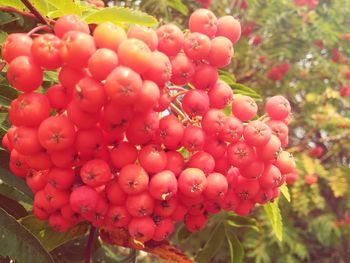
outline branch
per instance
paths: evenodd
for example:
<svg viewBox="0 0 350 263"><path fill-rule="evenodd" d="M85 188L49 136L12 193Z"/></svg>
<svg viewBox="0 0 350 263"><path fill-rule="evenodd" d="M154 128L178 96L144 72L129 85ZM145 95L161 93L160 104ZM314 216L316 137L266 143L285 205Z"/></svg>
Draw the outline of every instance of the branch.
<svg viewBox="0 0 350 263"><path fill-rule="evenodd" d="M92 252L94 241L96 229L95 227L91 225L90 230L88 241L88 242L85 255L85 263L89 263L91 262L90 258L91 259Z"/></svg>
<svg viewBox="0 0 350 263"><path fill-rule="evenodd" d="M22 11L12 7L0 7L0 11L9 12L15 13L19 14L23 16L32 18L37 19L37 17L33 14L28 12Z"/></svg>
<svg viewBox="0 0 350 263"><path fill-rule="evenodd" d="M43 24L47 24L48 26L48 22L40 13L30 2L29 0L21 0L21 1L30 11L39 21L40 22Z"/></svg>

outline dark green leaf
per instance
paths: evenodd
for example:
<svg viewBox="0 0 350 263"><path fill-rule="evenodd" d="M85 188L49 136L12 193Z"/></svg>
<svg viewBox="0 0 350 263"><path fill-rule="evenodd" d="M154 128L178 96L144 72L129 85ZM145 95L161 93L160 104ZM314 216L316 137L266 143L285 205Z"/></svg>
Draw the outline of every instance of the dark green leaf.
<svg viewBox="0 0 350 263"><path fill-rule="evenodd" d="M0 251L0 255L4 256L8 256L13 259L19 262L34 262L47 263L54 262L50 254L46 252L44 248L37 238L30 233L27 229L17 222L15 218L9 214L4 210L0 207L0 236L1 240Z"/></svg>
<svg viewBox="0 0 350 263"><path fill-rule="evenodd" d="M197 263L205 263L209 261L216 253L224 240L225 236L225 228L223 224L219 223L215 228L211 236L203 248L198 253L195 259Z"/></svg>
<svg viewBox="0 0 350 263"><path fill-rule="evenodd" d="M17 91L10 86L8 85L0 85L0 95L5 98L9 100L12 100L18 97L18 91Z"/></svg>
<svg viewBox="0 0 350 263"><path fill-rule="evenodd" d="M56 248L52 251L51 250L51 254L55 260L55 262L63 263L82 262L83 262L85 257L86 247L88 240L88 236L83 236L85 237L80 237L76 239L69 241L66 243Z"/></svg>
<svg viewBox="0 0 350 263"><path fill-rule="evenodd" d="M2 208L8 213L13 216L17 219L28 215L28 213L24 207L16 201L9 198L1 194L0 195L0 207Z"/></svg>
<svg viewBox="0 0 350 263"><path fill-rule="evenodd" d="M121 250L120 247L115 246L106 244L101 244L101 245L93 254L92 260L97 263L100 262L108 262L127 263L131 263L136 262L136 257L137 255L136 250L129 249L128 254L126 253L125 249Z"/></svg>
<svg viewBox="0 0 350 263"><path fill-rule="evenodd" d="M140 11L127 8L117 7L112 7L110 8L106 8L95 12L86 16L85 21L89 23L97 23L97 24L105 22L110 22L118 24L121 23L138 24L148 26L154 26L158 23L156 19L152 16Z"/></svg>
<svg viewBox="0 0 350 263"><path fill-rule="evenodd" d="M30 210L32 206L32 202L33 200L18 189L8 185L2 182L1 184L0 182L0 194L4 195L7 197L20 203L25 209Z"/></svg>
<svg viewBox="0 0 350 263"><path fill-rule="evenodd" d="M180 12L181 14L186 15L188 14L188 9L186 5L180 0L167 0L167 5L176 10Z"/></svg>
<svg viewBox="0 0 350 263"><path fill-rule="evenodd" d="M63 244L67 242L80 236L85 234L87 229L85 225L78 225L63 233L53 231L47 221L38 220L35 216L31 215L20 219L20 223L30 230L32 234L36 236L41 242L47 251L51 251Z"/></svg>
<svg viewBox="0 0 350 263"><path fill-rule="evenodd" d="M276 238L280 241L282 241L283 238L282 219L281 213L278 204L278 200L273 201L275 202L270 202L264 205L264 209L268 217L274 231Z"/></svg>
<svg viewBox="0 0 350 263"><path fill-rule="evenodd" d="M33 200L34 199L34 195L26 184L24 180L19 178L15 176L6 169L0 167L0 180L1 180L8 185L18 189L19 190L24 194Z"/></svg>
<svg viewBox="0 0 350 263"><path fill-rule="evenodd" d="M185 241L186 240L191 236L191 232L188 231L184 224L182 224L178 229L176 235L176 239L177 237L178 242L180 242L180 243Z"/></svg>
<svg viewBox="0 0 350 263"><path fill-rule="evenodd" d="M238 263L243 261L244 255L244 251L243 247L241 243L238 239L234 232L234 229L230 227L226 226L225 228L226 238L229 246L230 254L230 263Z"/></svg>

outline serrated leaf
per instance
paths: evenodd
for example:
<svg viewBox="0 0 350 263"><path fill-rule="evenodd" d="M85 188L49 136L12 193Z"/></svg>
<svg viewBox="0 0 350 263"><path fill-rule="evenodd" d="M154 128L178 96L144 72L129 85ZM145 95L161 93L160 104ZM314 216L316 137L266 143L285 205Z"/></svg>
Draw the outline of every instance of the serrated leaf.
<svg viewBox="0 0 350 263"><path fill-rule="evenodd" d="M58 0L60 1L54 0L47 0L47 3L51 5L53 7L57 9L57 11L50 10L52 11L48 13L48 16L51 18L56 18L64 15L73 14L80 16L82 15L81 11L78 5L72 0Z"/></svg>
<svg viewBox="0 0 350 263"><path fill-rule="evenodd" d="M264 205L264 209L268 217L271 224L276 237L279 241L282 241L283 238L282 219L281 213L278 204L278 200L273 201L275 202L270 202Z"/></svg>
<svg viewBox="0 0 350 263"><path fill-rule="evenodd" d="M219 223L215 228L213 231L211 236L203 248L203 249L200 250L195 258L195 261L199 263L205 263L209 261L216 253L224 240L225 236L225 228L223 224L224 223Z"/></svg>
<svg viewBox="0 0 350 263"><path fill-rule="evenodd" d="M225 229L226 239L228 243L230 254L230 263L238 263L243 261L244 255L244 250L242 245L240 241L239 241L232 228L226 226Z"/></svg>
<svg viewBox="0 0 350 263"><path fill-rule="evenodd" d="M338 198L343 196L347 193L348 187L346 178L342 172L342 170L338 168L328 177L328 183L333 193L334 197Z"/></svg>
<svg viewBox="0 0 350 263"><path fill-rule="evenodd" d="M289 190L286 184L283 184L280 188L280 190L282 194L286 199L288 202L291 202L291 198L290 195Z"/></svg>
<svg viewBox="0 0 350 263"><path fill-rule="evenodd" d="M105 22L110 22L118 24L123 23L136 24L148 26L154 26L158 24L157 19L152 16L140 11L127 8L119 7L112 7L110 8L106 8L101 10L97 10L97 11L86 16L84 19L87 23L97 23L97 24Z"/></svg>
<svg viewBox="0 0 350 263"><path fill-rule="evenodd" d="M184 224L182 225L181 225L177 231L176 236L177 241L181 243L182 242L183 242L188 239L191 235L191 232L188 231Z"/></svg>
<svg viewBox="0 0 350 263"><path fill-rule="evenodd" d="M186 15L188 14L188 9L186 5L180 0L167 0L167 5L176 10L180 12L181 14Z"/></svg>
<svg viewBox="0 0 350 263"><path fill-rule="evenodd" d="M0 167L0 180L1 180L8 185L19 190L28 197L32 200L34 199L34 195L26 184L24 180L19 178L15 176L6 169Z"/></svg>
<svg viewBox="0 0 350 263"><path fill-rule="evenodd" d="M47 251L51 251L65 243L69 241L85 234L88 228L84 225L79 225L75 226L67 231L62 233L53 231L48 222L39 220L35 216L31 215L20 219L19 222L29 230L31 231L31 233L37 237L43 245L43 246Z"/></svg>
<svg viewBox="0 0 350 263"><path fill-rule="evenodd" d="M37 238L29 232L26 228L16 221L16 219L5 211L4 209L0 208L0 255L7 256L14 260L18 262L31 262L50 263L54 262L51 256L44 248Z"/></svg>

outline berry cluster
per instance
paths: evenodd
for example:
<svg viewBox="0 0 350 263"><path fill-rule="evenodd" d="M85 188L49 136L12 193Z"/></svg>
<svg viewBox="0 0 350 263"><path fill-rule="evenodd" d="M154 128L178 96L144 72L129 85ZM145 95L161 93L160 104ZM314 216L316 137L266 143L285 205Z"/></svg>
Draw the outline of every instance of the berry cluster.
<svg viewBox="0 0 350 263"><path fill-rule="evenodd" d="M290 69L290 65L287 63L283 63L281 64L275 65L271 67L270 71L267 73L267 77L272 80L277 81L278 81L282 80L285 75L287 74Z"/></svg>
<svg viewBox="0 0 350 263"><path fill-rule="evenodd" d="M155 30L133 25L127 32L111 23L99 24L91 35L87 24L74 15L64 16L56 21L53 34L43 34L33 39L25 34L11 34L3 47L3 57L9 63L7 79L15 88L23 93L10 104L9 117L13 125L3 139L3 144L10 152L10 168L16 176L23 177L35 194L34 213L39 219L48 220L55 230L64 231L81 221L89 221L96 227L127 228L131 236L141 241L165 239L174 230L174 222L183 221L191 232L204 228L208 214L216 213L223 209L247 216L256 203L265 203L279 196L278 187L284 182L286 174L294 169L293 157L281 148L288 144L288 121L291 109L288 101L282 96L271 97L266 105L267 117L250 121L257 116L257 103L248 96L233 96L230 86L218 80L218 69L228 65L233 55L233 44L240 38L240 23L231 16L217 18L210 10L198 9L189 18L189 32L185 34L174 24L166 24ZM44 70L58 70L59 83L42 92L36 91L42 84ZM227 117L221 109L232 105L232 115ZM184 158L183 149L189 151L189 157Z"/></svg>

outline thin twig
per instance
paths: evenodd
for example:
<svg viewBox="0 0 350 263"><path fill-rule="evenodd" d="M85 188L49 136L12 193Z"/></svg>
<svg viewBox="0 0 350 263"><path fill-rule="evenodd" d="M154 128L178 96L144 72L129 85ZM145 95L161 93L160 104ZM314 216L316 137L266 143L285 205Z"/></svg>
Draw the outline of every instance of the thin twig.
<svg viewBox="0 0 350 263"><path fill-rule="evenodd" d="M85 263L90 263L90 261L92 253L94 243L96 228L92 225L91 224L88 240L86 251L85 258Z"/></svg>
<svg viewBox="0 0 350 263"><path fill-rule="evenodd" d="M26 34L29 36L30 36L39 31L43 30L48 32L52 32L52 28L50 26L46 25L41 25L43 26L39 26L34 28Z"/></svg>
<svg viewBox="0 0 350 263"><path fill-rule="evenodd" d="M32 4L33 3L29 3L31 2L27 0L21 0L21 1L30 11L39 21L40 22L43 24L48 24L46 25L50 24L48 22L40 13Z"/></svg>

